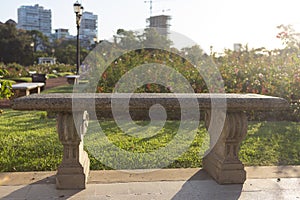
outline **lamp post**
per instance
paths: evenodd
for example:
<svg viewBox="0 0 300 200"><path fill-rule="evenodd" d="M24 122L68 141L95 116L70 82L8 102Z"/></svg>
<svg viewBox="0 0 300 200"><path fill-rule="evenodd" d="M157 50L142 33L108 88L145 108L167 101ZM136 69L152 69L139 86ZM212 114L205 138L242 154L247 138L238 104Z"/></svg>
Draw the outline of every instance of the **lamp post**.
<svg viewBox="0 0 300 200"><path fill-rule="evenodd" d="M77 34L77 46L76 63L76 75L79 75L80 58L80 50L79 37L79 33L81 18L83 11L83 7L77 0L75 4L74 2L73 8L74 6L74 11L76 15Z"/></svg>

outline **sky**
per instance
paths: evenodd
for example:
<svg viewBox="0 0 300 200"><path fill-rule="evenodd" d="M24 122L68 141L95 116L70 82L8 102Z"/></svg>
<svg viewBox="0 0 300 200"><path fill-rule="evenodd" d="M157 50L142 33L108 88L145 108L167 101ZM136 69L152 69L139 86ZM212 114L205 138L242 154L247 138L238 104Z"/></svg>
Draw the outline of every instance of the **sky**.
<svg viewBox="0 0 300 200"><path fill-rule="evenodd" d="M281 24L287 25L289 24L293 25L295 29L300 31L300 4L299 0L271 0L273 1L265 0L153 0L153 15L166 14L172 17L170 30L182 34L192 40L207 52L209 53L211 45L216 52L221 52L225 49L233 49L233 43L239 43L254 48L266 47L268 49L281 48L281 41L276 36L279 31L276 27ZM150 6L149 1L141 0L78 0L83 6L85 11L92 12L98 16L98 24L99 40L111 39L118 29L133 30L142 29L147 26L146 20L150 15ZM76 34L75 16L73 9L73 5L76 0L9 0L2 5L0 15L0 21L4 22L11 18L17 22L17 9L22 5L33 5L38 4L46 9L51 9L52 13L52 29L63 28L67 28L73 36Z"/></svg>

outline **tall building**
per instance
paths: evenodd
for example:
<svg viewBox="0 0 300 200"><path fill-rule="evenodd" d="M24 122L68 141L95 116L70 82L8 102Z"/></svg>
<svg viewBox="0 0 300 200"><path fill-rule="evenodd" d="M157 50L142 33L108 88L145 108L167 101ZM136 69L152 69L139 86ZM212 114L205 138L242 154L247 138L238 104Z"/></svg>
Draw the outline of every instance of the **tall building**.
<svg viewBox="0 0 300 200"><path fill-rule="evenodd" d="M55 29L54 38L57 39L73 39L74 37L69 34L69 30L68 29L60 28L59 29Z"/></svg>
<svg viewBox="0 0 300 200"><path fill-rule="evenodd" d="M152 28L158 28L157 31L161 34L165 36L167 36L169 33L169 31L171 16L165 15L158 15L156 16L151 16L151 17L147 19L148 24L149 22L149 27Z"/></svg>
<svg viewBox="0 0 300 200"><path fill-rule="evenodd" d="M83 12L82 18L81 19L81 23L79 32L79 36L81 40L82 45L84 46L88 46L91 44L95 44L96 41L98 41L98 16L93 14L92 12Z"/></svg>
<svg viewBox="0 0 300 200"><path fill-rule="evenodd" d="M18 21L17 28L27 30L37 30L41 32L45 35L49 37L51 36L52 27L51 22L52 22L51 17L52 17L51 10L49 9L45 9L37 4L33 6L21 6L18 10Z"/></svg>

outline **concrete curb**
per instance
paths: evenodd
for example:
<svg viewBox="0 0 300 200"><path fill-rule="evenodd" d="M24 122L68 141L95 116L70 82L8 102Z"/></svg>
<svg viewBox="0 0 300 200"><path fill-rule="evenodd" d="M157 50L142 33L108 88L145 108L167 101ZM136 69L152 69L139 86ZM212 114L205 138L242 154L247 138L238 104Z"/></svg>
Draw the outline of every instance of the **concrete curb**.
<svg viewBox="0 0 300 200"><path fill-rule="evenodd" d="M210 180L212 179L203 169L199 168L181 168L179 169L169 169L147 170L128 170L124 171L112 170L108 170L90 171L89 179L88 180L88 184L108 183L145 182L173 181L201 180ZM8 172L0 173L0 186L28 185L29 184L55 184L56 171L50 171L46 172ZM246 167L245 169L247 173L247 179L256 179L279 178L300 178L300 166L258 166L256 167Z"/></svg>

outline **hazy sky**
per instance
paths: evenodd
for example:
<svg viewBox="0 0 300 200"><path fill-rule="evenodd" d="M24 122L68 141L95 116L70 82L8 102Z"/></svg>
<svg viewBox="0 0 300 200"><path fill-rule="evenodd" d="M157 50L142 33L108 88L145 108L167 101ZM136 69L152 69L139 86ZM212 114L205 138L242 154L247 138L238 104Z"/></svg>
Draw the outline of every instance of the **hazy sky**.
<svg viewBox="0 0 300 200"><path fill-rule="evenodd" d="M238 43L247 44L251 47L266 47L270 49L281 46L281 42L275 37L279 30L275 27L281 24L293 24L295 28L300 27L300 5L299 0L287 0L283 1L275 0L203 0L153 0L153 15L160 14L166 14L171 15L171 30L183 34L193 40L205 50L209 52L209 47L213 46L216 51L221 51L225 48L233 48L233 43ZM147 25L146 20L149 16L149 3L145 3L145 0L78 0L84 6L84 10L92 12L98 15L99 21L99 39L109 39L114 35L119 27L128 30L142 29ZM4 2L1 8L0 17L0 21L4 22L11 18L17 21L17 8L23 5L31 5L38 4L43 7L52 10L52 29L61 28L68 28L71 34L75 35L75 15L73 12L73 4L76 0L9 0Z"/></svg>

